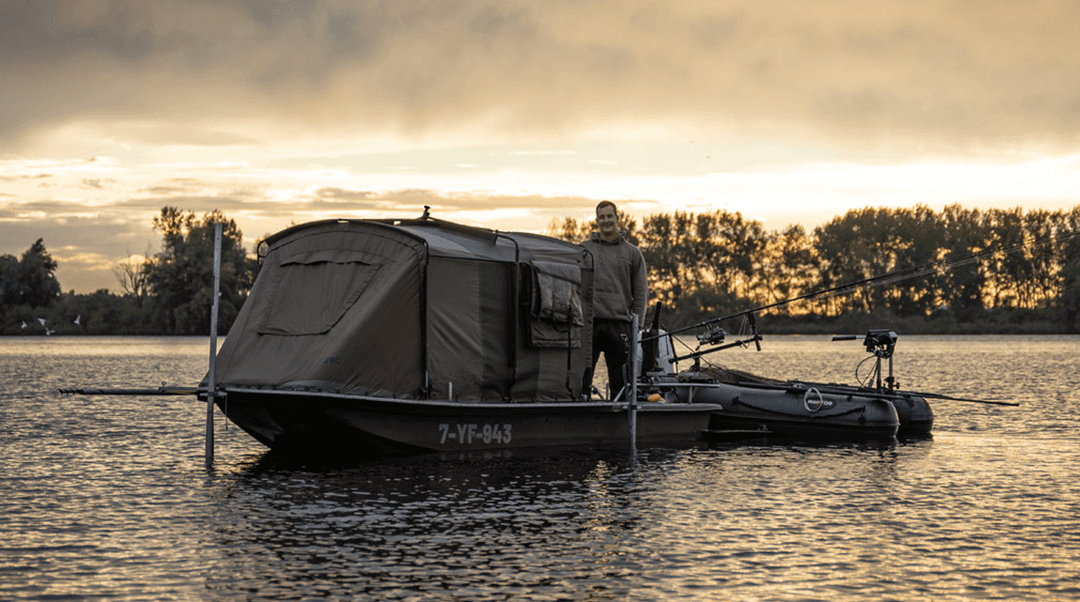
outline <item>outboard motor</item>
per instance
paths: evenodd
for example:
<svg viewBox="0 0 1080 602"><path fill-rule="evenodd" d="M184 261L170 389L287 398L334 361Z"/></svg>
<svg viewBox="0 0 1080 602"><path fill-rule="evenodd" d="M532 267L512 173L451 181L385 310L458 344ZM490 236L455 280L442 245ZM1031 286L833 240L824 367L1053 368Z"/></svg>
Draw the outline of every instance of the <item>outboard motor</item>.
<svg viewBox="0 0 1080 602"><path fill-rule="evenodd" d="M643 333L644 342L639 345L638 356L641 361L641 374L658 373L672 373L674 369L675 352L670 337L660 326L660 316L662 305L657 303L654 311L652 324L649 330Z"/></svg>
<svg viewBox="0 0 1080 602"><path fill-rule="evenodd" d="M893 374L893 365L892 358L898 338L896 332L886 329L875 329L870 331L862 338L867 352L876 357L876 364L871 379L876 378L876 389L886 389L890 391L899 389L899 385ZM838 335L833 337L832 341L847 340L854 340L858 338L854 335ZM882 373L882 359L888 359L888 376L883 378Z"/></svg>
<svg viewBox="0 0 1080 602"><path fill-rule="evenodd" d="M675 357L674 349L671 341L671 337L666 334L666 332L661 330L657 333L660 337L657 342L655 358L656 364L656 371L664 373L674 373L674 365L673 361Z"/></svg>
<svg viewBox="0 0 1080 602"><path fill-rule="evenodd" d="M864 338L864 342L867 352L883 359L887 359L892 357L898 337L895 332L885 329L877 329L875 330L870 330Z"/></svg>

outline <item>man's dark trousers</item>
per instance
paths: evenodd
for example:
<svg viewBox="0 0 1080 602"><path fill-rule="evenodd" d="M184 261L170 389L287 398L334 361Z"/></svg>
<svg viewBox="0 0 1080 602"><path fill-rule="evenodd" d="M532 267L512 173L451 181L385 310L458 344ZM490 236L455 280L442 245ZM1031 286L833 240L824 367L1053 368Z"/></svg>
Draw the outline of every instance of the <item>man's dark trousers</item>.
<svg viewBox="0 0 1080 602"><path fill-rule="evenodd" d="M624 370L628 359L629 341L633 340L630 322L618 320L595 319L593 326L592 366L595 373L595 366L601 352L604 353L607 368L610 394L613 398L621 391L625 384Z"/></svg>

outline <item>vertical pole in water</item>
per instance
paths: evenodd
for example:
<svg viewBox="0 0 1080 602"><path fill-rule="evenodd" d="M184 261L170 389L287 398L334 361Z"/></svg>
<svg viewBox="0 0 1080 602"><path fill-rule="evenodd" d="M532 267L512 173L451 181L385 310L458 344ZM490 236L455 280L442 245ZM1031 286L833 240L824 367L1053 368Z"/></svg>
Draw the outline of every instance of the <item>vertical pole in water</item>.
<svg viewBox="0 0 1080 602"><path fill-rule="evenodd" d="M205 444L205 461L208 465L213 462L214 454L214 407L216 396L216 360L219 300L222 224L218 223L215 227L214 239L213 292L211 313L210 352L207 391L207 406Z"/></svg>
<svg viewBox="0 0 1080 602"><path fill-rule="evenodd" d="M638 360L640 339L639 324L639 317L636 313L632 315L631 325L632 329L631 347L628 356L631 369L630 368L629 411L631 453L636 453L637 417L637 388L639 373L639 367Z"/></svg>

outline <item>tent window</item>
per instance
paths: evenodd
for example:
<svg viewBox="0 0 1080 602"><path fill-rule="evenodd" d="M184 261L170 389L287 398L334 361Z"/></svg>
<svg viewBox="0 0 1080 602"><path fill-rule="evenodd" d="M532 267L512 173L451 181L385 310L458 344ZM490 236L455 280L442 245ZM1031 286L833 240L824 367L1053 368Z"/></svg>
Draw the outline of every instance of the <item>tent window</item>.
<svg viewBox="0 0 1080 602"><path fill-rule="evenodd" d="M576 265L534 261L530 263L530 303L529 336L532 347L559 348L579 348L581 344L581 331L584 321L581 298L581 274L580 267Z"/></svg>
<svg viewBox="0 0 1080 602"><path fill-rule="evenodd" d="M381 265L370 262L376 258L368 254L339 250L305 252L286 259L279 265L271 302L259 328L259 334L298 335L313 335L327 333L360 297L373 279Z"/></svg>

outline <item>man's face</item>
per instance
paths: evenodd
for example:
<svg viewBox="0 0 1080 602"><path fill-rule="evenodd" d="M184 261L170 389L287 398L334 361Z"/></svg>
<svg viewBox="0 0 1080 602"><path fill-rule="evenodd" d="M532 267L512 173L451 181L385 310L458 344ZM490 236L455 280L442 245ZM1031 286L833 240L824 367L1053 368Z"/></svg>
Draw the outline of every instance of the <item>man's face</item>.
<svg viewBox="0 0 1080 602"><path fill-rule="evenodd" d="M597 223L601 237L609 240L615 238L619 232L619 222L615 211L613 207L606 205L597 210Z"/></svg>

